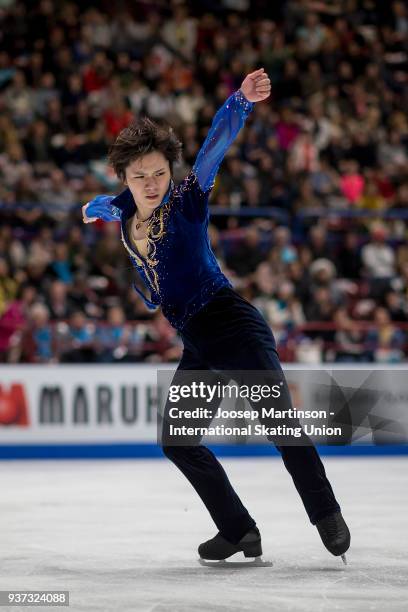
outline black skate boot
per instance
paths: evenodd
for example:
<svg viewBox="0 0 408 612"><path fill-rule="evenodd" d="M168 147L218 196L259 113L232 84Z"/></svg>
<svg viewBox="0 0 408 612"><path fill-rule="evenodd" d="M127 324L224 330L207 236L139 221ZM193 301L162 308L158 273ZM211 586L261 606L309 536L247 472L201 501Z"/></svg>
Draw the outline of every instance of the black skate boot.
<svg viewBox="0 0 408 612"><path fill-rule="evenodd" d="M214 565L214 563L208 563L208 561L217 561L223 563L225 560L238 552L242 551L246 558L255 557L254 561L249 565L266 565L270 566L271 562L265 562L260 559L262 552L261 536L258 528L253 526L236 545L227 540L219 533L211 539L203 543L198 547L198 551L200 558L199 560L202 565ZM244 562L238 562L234 565L244 565Z"/></svg>
<svg viewBox="0 0 408 612"><path fill-rule="evenodd" d="M342 516L341 512L336 512L317 522L316 526L317 528L323 543L329 552L330 552L335 556L341 556L344 563L347 564L345 554L349 547L351 538L349 530Z"/></svg>

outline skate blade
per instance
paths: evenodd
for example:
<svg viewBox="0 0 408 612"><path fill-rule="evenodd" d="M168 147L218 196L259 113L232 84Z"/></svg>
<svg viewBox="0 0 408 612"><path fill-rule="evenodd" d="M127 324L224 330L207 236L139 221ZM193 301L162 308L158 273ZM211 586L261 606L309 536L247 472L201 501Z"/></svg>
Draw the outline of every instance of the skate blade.
<svg viewBox="0 0 408 612"><path fill-rule="evenodd" d="M344 565L347 565L347 559L345 554L342 554L341 556L342 562L343 560Z"/></svg>
<svg viewBox="0 0 408 612"><path fill-rule="evenodd" d="M199 564L205 567L220 568L228 568L233 569L261 567L272 567L273 565L272 561L267 561L262 559L262 557L256 557L251 561L239 561L217 560L207 560L200 558L198 560Z"/></svg>

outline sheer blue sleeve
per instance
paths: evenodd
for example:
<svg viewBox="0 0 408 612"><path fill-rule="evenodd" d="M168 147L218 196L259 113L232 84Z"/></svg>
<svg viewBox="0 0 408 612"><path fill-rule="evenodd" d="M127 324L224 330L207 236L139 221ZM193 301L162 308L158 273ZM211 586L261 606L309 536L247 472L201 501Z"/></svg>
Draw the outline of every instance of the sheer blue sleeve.
<svg viewBox="0 0 408 612"><path fill-rule="evenodd" d="M199 152L193 168L193 173L197 176L200 187L204 191L209 190L212 186L220 164L228 149L236 137L238 133L252 109L254 104L248 101L239 89L227 99L223 106L219 109L214 118L211 127L204 143Z"/></svg>
<svg viewBox="0 0 408 612"><path fill-rule="evenodd" d="M111 203L115 198L115 196L99 195L92 200L89 205L86 209L85 213L88 218L96 217L104 221L119 221L121 218L121 210L117 207Z"/></svg>

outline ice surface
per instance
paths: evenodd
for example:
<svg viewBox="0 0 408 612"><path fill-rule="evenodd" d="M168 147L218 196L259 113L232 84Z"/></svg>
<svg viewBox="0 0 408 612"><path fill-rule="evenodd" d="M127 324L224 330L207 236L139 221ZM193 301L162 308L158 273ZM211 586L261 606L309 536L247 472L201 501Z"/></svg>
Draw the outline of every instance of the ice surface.
<svg viewBox="0 0 408 612"><path fill-rule="evenodd" d="M171 463L165 460L106 461L0 462L0 525L1 590L22 589L70 590L71 611L206 612L334 611L408 610L408 577L407 458L348 458L326 458L326 469L351 530L352 540L347 566L325 550L314 527L310 525L293 485L279 458L222 460L232 481L262 531L264 558L274 560L271 568L213 569L202 567L197 562L196 545L214 534L216 530L195 492ZM5 607L0 610L33 609Z"/></svg>

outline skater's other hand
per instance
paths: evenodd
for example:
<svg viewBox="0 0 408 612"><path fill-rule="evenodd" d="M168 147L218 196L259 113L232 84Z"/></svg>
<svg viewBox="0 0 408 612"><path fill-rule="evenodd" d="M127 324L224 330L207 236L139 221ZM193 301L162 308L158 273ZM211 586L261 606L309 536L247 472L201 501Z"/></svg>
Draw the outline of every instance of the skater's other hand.
<svg viewBox="0 0 408 612"><path fill-rule="evenodd" d="M271 84L268 76L265 72L263 67L247 75L242 83L240 90L248 101L253 102L259 102L268 98L271 92Z"/></svg>
<svg viewBox="0 0 408 612"><path fill-rule="evenodd" d="M86 213L86 209L87 209L91 202L88 202L87 204L82 207L83 222L86 223L91 223L97 221L98 218L96 217L87 217Z"/></svg>

